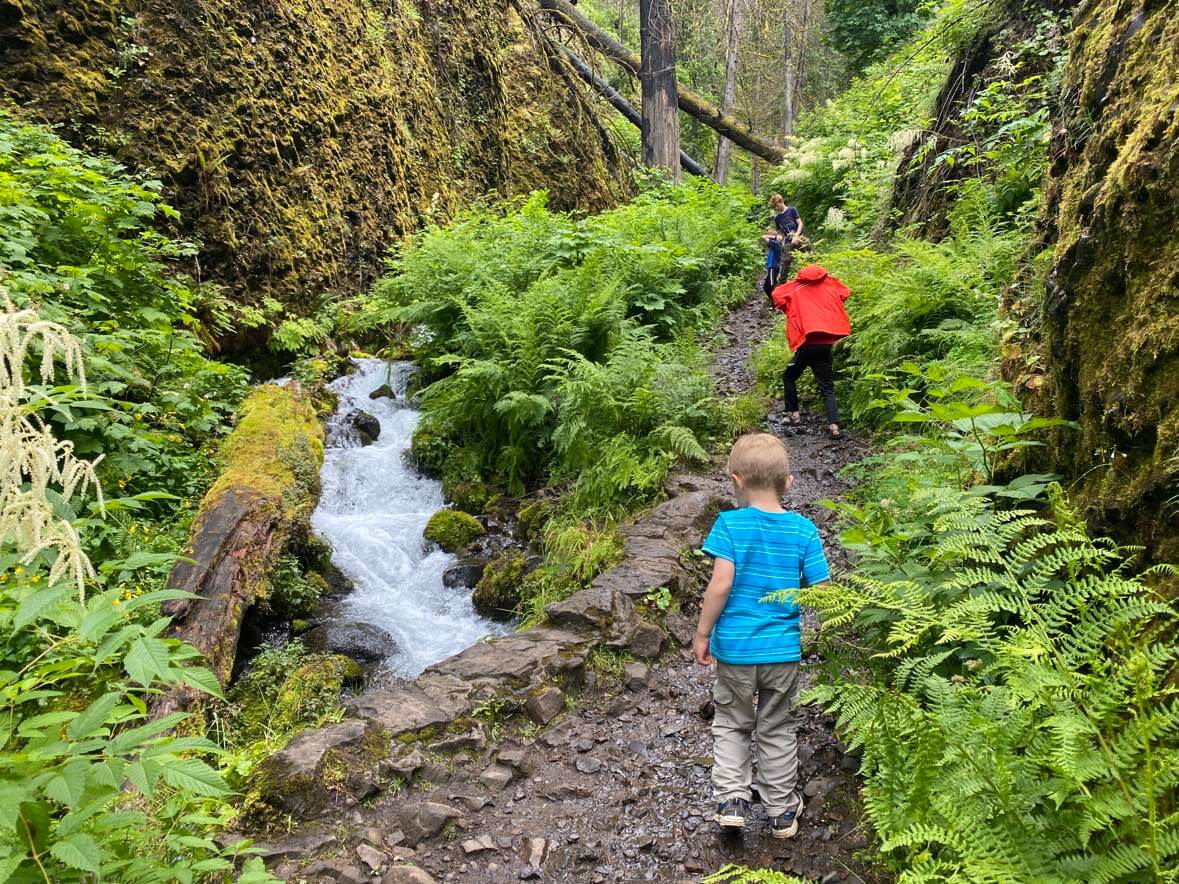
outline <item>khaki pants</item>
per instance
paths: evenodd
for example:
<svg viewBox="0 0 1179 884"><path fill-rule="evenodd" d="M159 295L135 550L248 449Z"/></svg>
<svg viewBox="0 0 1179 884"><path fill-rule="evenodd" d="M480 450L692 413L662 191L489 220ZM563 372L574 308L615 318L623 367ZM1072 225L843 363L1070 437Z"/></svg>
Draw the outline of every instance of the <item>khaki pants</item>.
<svg viewBox="0 0 1179 884"><path fill-rule="evenodd" d="M714 695L715 713L712 726L714 742L713 782L717 801L751 798L753 751L753 737L756 732L757 784L763 805L770 818L791 810L798 806L797 783L797 723L794 711L794 700L798 685L799 663L729 665L718 661Z"/></svg>

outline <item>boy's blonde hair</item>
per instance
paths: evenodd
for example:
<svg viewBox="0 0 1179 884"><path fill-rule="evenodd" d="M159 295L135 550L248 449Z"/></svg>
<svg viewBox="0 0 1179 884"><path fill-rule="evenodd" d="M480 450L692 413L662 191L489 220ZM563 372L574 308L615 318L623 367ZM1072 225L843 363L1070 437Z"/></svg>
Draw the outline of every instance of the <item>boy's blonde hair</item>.
<svg viewBox="0 0 1179 884"><path fill-rule="evenodd" d="M775 436L767 433L754 433L741 436L734 444L728 460L727 470L732 475L740 476L746 487L758 489L775 489L780 496L784 494L790 470L789 454L785 444Z"/></svg>
<svg viewBox="0 0 1179 884"><path fill-rule="evenodd" d="M775 193L770 197L769 204L774 207L785 206L785 200L781 194Z"/></svg>

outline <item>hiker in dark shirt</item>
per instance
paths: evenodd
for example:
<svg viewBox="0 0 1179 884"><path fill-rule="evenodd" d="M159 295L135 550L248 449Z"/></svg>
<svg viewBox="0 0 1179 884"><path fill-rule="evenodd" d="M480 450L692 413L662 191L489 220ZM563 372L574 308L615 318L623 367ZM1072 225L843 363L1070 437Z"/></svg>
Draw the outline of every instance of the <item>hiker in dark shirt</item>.
<svg viewBox="0 0 1179 884"><path fill-rule="evenodd" d="M784 198L779 194L773 194L770 199L770 205L774 215L773 220L774 226L782 236L784 247L784 251L778 278L784 278L789 275L793 260L793 250L803 242L801 238L805 223L795 207L786 205Z"/></svg>

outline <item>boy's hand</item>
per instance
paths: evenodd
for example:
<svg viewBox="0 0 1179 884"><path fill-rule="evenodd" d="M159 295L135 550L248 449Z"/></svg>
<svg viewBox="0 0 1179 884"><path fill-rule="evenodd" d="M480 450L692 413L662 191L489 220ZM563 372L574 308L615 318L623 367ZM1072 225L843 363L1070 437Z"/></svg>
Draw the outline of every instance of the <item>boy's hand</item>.
<svg viewBox="0 0 1179 884"><path fill-rule="evenodd" d="M710 641L709 636L702 636L698 634L693 637L692 648L693 654L697 663L704 666L710 665L714 662L710 652Z"/></svg>

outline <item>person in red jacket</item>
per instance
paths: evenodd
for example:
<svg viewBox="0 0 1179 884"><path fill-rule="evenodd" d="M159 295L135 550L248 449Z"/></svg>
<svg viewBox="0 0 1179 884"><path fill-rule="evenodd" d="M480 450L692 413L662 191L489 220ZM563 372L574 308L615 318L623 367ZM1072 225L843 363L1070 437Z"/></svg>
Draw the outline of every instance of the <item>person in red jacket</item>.
<svg viewBox="0 0 1179 884"><path fill-rule="evenodd" d="M850 321L844 303L851 293L848 287L832 276L821 265L811 264L802 268L795 278L775 288L772 293L773 306L786 315L787 340L793 355L784 374L784 402L787 422L793 425L801 424L796 381L806 368L810 366L823 399L831 435L836 438L841 435L838 410L835 398L832 353L832 345L850 334Z"/></svg>

